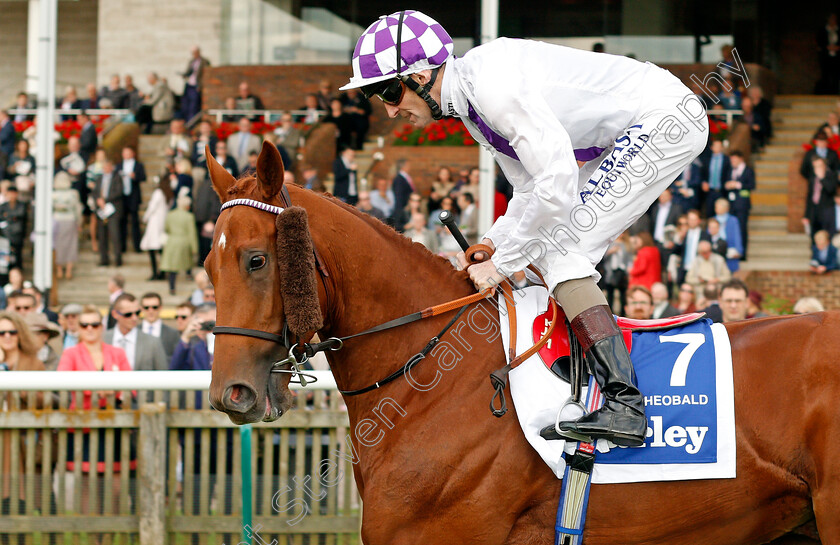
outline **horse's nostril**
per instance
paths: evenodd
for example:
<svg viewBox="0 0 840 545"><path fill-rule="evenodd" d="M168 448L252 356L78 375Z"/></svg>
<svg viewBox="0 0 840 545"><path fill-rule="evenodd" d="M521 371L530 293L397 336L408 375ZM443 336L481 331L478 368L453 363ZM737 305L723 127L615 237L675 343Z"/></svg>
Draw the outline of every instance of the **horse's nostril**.
<svg viewBox="0 0 840 545"><path fill-rule="evenodd" d="M240 387L238 385L231 387L230 400L234 403L238 403L241 396L241 391Z"/></svg>
<svg viewBox="0 0 840 545"><path fill-rule="evenodd" d="M228 387L222 400L222 404L226 410L242 413L248 412L254 406L257 397L255 391L250 387L244 384L235 384Z"/></svg>

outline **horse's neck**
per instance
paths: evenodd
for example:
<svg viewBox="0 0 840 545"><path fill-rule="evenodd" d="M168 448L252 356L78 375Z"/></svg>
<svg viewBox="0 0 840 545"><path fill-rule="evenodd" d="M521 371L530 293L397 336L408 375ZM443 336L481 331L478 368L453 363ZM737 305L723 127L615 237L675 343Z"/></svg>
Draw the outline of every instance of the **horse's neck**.
<svg viewBox="0 0 840 545"><path fill-rule="evenodd" d="M328 303L325 334L339 337L354 334L388 321L470 294L472 290L466 277L454 272L449 264L434 256L417 244L410 245L402 238L346 211L336 214L328 228L312 231L316 246L327 262L330 270ZM341 389L357 389L370 385L395 371L422 348L441 328L441 319L418 322L348 340L343 349L331 355L331 366Z"/></svg>

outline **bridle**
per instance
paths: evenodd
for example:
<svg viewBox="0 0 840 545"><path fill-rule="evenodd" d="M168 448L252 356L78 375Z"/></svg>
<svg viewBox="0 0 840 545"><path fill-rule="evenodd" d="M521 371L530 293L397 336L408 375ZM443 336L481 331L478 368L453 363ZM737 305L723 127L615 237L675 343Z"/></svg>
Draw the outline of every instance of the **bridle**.
<svg viewBox="0 0 840 545"><path fill-rule="evenodd" d="M213 335L225 334L245 336L265 340L284 345L288 352L287 358L273 363L270 369L270 373L286 373L292 375L291 382L299 383L304 387L309 383L318 381L315 376L302 373L299 367L307 362L310 356L304 350L300 359L295 355L294 350L299 344L294 342L287 323L286 322L280 335L260 330L235 326L214 326ZM276 215L282 214L285 209L291 205L291 199L287 189L284 185L280 194L283 205L282 207L247 198L233 199L222 204L220 212L238 205L246 206ZM326 290L325 278L329 275L317 251L313 248L315 261L317 270ZM342 346L338 345L337 350ZM284 368L288 365L289 369Z"/></svg>
<svg viewBox="0 0 840 545"><path fill-rule="evenodd" d="M280 334L236 326L215 326L213 330L214 335L224 334L244 336L268 341L283 345L288 351L287 357L272 364L269 373L285 373L293 375L290 380L305 387L308 383L317 381L316 377L301 372L300 367L316 354L320 352L340 350L349 339L394 328L427 318L438 316L459 309L457 313L439 333L431 339L421 351L410 358L404 366L387 377L364 388L353 390L339 390L344 396L354 396L377 389L403 375L423 359L437 344L442 336L449 330L472 303L488 297L488 291L484 291L400 317L370 328L364 331L343 337L333 337L318 343L296 341L286 322ZM228 201L221 206L221 211L237 206L246 206L276 215L282 214L292 203L285 185L280 192L284 207L277 206L251 199L241 198ZM326 290L326 279L329 275L317 251L313 245L316 267Z"/></svg>

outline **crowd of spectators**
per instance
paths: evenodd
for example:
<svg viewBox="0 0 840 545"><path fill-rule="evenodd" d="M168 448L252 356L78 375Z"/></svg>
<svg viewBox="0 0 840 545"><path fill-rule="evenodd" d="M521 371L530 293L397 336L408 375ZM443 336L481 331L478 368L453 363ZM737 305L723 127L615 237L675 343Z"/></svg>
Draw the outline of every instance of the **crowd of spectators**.
<svg viewBox="0 0 840 545"><path fill-rule="evenodd" d="M627 303L643 297L637 290L631 293L631 288L643 288L646 298L654 300L650 292L655 292L657 305L663 312L667 307L663 301L685 313L688 308L701 309L697 301L716 300L721 286L730 280L748 254L748 219L751 206L751 192L757 186L754 171L746 162L742 153L736 150L726 153L723 141L712 139L705 150L658 199L635 224L612 244L599 267L602 277L601 284L613 309L617 312ZM625 311L634 310L637 317L641 314L641 307Z"/></svg>
<svg viewBox="0 0 840 545"><path fill-rule="evenodd" d="M333 194L341 200L382 221L414 241L420 243L433 253L446 257L455 263L455 257L460 249L446 227L440 222L439 213L444 210L451 212L468 242L475 243L478 237L478 167L461 169L455 177L451 168L444 166L440 167L435 180L431 182L431 193L427 196L423 195L413 177L411 160L405 158L397 160L392 177L375 174L369 182L370 187L363 186L355 160L355 151L351 148L345 148L333 163L334 185ZM494 219L504 213L512 188L500 175L497 179L498 200L503 204L494 207Z"/></svg>
<svg viewBox="0 0 840 545"><path fill-rule="evenodd" d="M837 250L840 245L840 192L840 159L837 154L840 149L840 110L827 112L826 121L817 128L811 141L805 145L806 151L798 171L807 182L804 214L802 222L811 239L811 257L809 268L815 274L825 274L838 269Z"/></svg>
<svg viewBox="0 0 840 545"><path fill-rule="evenodd" d="M253 93L247 80L239 83L237 96L227 100L226 121L236 124L236 131L229 135L210 118L199 120L191 131L185 121L194 117L201 107L201 72L210 64L195 47L184 74L186 88L179 100L159 75L150 72L146 94L135 87L131 76L113 75L108 85L98 90L92 83L86 87L87 97L81 100L71 85L57 102L60 109L84 109L61 116L78 122L79 132L69 136L56 162L54 202L57 277L73 278L81 233L89 233L92 250L99 254L99 266L122 265L125 251L149 252L152 280L168 279L170 293L174 293L177 274L201 265L209 251L220 202L207 178L204 148L214 152L218 161L235 177L253 171L263 139L276 143L289 172L300 158L306 135L312 123L335 126L337 145L351 150L361 148L369 126L370 104L358 91L335 96L328 81L322 81L318 91L310 94L300 111L282 113L277 123L267 124L252 111L265 108L262 99ZM33 107L25 92L17 95L14 110L0 112L0 281L11 267L24 268L24 248L31 232L33 213L30 205L34 191L36 162L29 150L30 139L16 133L14 122L33 119L33 115L16 111ZM148 172L132 146L121 149L119 161L112 161L98 145L96 122L101 108L129 109L147 133L157 124L167 123L169 128L158 152L167 165L163 172ZM312 165L301 164L302 185L319 191L324 188ZM152 186L151 198L144 203L142 187ZM193 229L181 230L190 223Z"/></svg>
<svg viewBox="0 0 840 545"><path fill-rule="evenodd" d="M114 76L102 90L88 84L85 99L79 99L74 88L68 87L58 106L65 109L126 108L149 133L156 124L169 123L159 153L167 165L162 173L149 173L131 146L123 148L115 164L97 144L96 130L88 112L64 115L79 122L82 131L67 140L66 150L57 160L53 199L57 278L72 278L79 251L79 237L88 223L92 249L99 254L100 266L121 265L125 251L148 253L152 280L166 280L172 296L181 272L197 285L189 300L177 304L172 328L161 320L163 300L158 292L130 293L123 277L116 273L108 283L110 308L104 313L93 305L70 303L51 314L40 292L24 279L24 249L30 230L35 164L26 138L17 140L12 123L28 120L0 110L0 198L0 279L9 281L0 293L0 369L129 372L136 370L210 370L214 351L215 296L205 272L191 273L208 255L221 204L207 177L204 148L212 149L218 162L235 177L251 172L264 139L277 144L287 168L286 181L320 192L325 188L312 164L300 164L301 179L296 180L292 168L299 158L308 125L320 122L334 125L338 154L333 164L333 195L455 264L460 247L439 219L439 211L450 211L469 244L478 242L479 167L456 169L441 165L434 179L417 183L410 159L399 159L389 176L359 172L355 152L363 147L369 129L370 103L356 90L337 97L325 80L297 112L286 112L262 134L255 133L264 103L243 80L235 97L228 97L223 121L237 124L234 133L220 136L212 119L201 119L191 131L185 124L202 110L201 73L209 64L196 47L184 73L185 89L180 101L158 74L148 74L148 94L136 89L130 76ZM716 322L728 322L763 316L763 297L734 276L748 252L748 219L757 178L740 151L727 152L721 140L714 140L631 228L612 243L599 267L601 283L614 312L636 319L666 318L692 312L704 312ZM819 129L800 171L809 181L805 223L813 236L812 272L820 275L839 268L837 248L830 241L840 232L839 157L830 144L840 140L840 116L833 112ZM753 151L762 149L772 133L770 107L757 86L740 90L730 77L718 90L719 102L708 107L743 110L741 121L750 127ZM74 460L74 438L88 443L89 431L69 435L67 465L95 463L104 472L104 435L99 439L100 453L84 451L84 460ZM110 395L120 404L136 402L115 392L87 392L72 404L90 410L104 406ZM500 174L492 204L494 220L504 213L513 189ZM823 310L818 300L803 297L794 308L795 313ZM17 108L31 107L24 92L15 99ZM154 186L148 202L143 202L143 184ZM133 461L114 458L114 472ZM120 453L118 434L113 452ZM431 187L427 195L418 187Z"/></svg>
<svg viewBox="0 0 840 545"><path fill-rule="evenodd" d="M62 237L57 260L59 277L71 278L79 247L77 234L88 221L94 250L100 253L100 265L121 264L123 251L148 252L153 280L169 279L169 293L174 293L177 276L202 263L208 252L220 203L206 177L205 146L234 177L252 171L263 139L277 143L287 169L287 179L316 191L324 187L312 165L300 165L301 180L295 180L290 168L298 158L307 124L317 120L335 125L337 147L340 151L333 164L333 192L336 197L381 220L440 255L453 258L459 249L437 217L438 210L452 210L468 242L478 241L478 167L454 173L441 166L427 196L418 192L409 160L399 160L391 177L359 172L355 158L369 131L370 103L356 90L338 96L326 79L307 98L298 112L284 112L277 123L258 135L255 131L264 103L245 80L237 86L237 95L226 99L225 121L236 123L237 131L222 137L211 119L201 120L191 132L184 123L201 110L201 73L210 64L195 47L184 72L185 90L179 102L163 79L149 73L147 94L137 89L130 76L114 76L102 90L88 84L85 99L79 99L71 86L58 103L63 108L128 108L147 128L166 120L170 126L160 152L168 167L157 176L148 174L131 147L123 148L120 163L114 164L98 149L92 121L86 112L75 116L83 130L67 140L67 152L58 159L57 170L61 177L55 191L56 237ZM721 286L730 280L748 254L750 194L756 186L756 175L739 151L727 152L721 139L715 139L631 229L612 244L601 264L602 284L615 310L631 300L630 288L646 288L660 310L700 308L697 303L717 300ZM815 137L815 145L803 161L802 172L809 180L809 197L805 221L814 235L812 270L819 274L838 268L837 250L829 243L840 225L840 198L836 194L840 159L829 145L831 138L840 139L840 116L832 112ZM3 111L0 115L0 149L9 151L0 155L9 180L0 183L0 229L9 242L9 267L22 267L32 184L25 179L36 169L25 139L8 143L9 114ZM717 102L700 93L710 109L743 110L738 122L749 125L754 150L760 150L772 134L771 108L757 84L745 89L724 70L718 79L710 79ZM504 213L512 188L499 176L494 206L494 218ZM145 183L155 186L149 201L143 204L141 186ZM733 62L731 48L723 48L724 62ZM18 107L29 106L24 92L17 97Z"/></svg>
<svg viewBox="0 0 840 545"><path fill-rule="evenodd" d="M211 331L215 323L215 304L212 289L199 290L198 306L188 299L177 305L173 325L167 325L161 318L163 300L159 293L149 292L137 296L129 292L124 277L115 274L108 283L110 307L106 312L94 305L71 303L63 305L57 314L46 308L40 292L25 280L19 269L13 269L9 282L0 292L0 370L121 372L175 370L210 370L214 345ZM107 472L120 473L137 468L136 446L132 437L129 452L122 449L122 430L116 429L111 436L104 430L75 429L68 432L65 458L68 474L80 464L83 472L103 474ZM112 407L137 407L140 400L136 392L85 390L80 395L71 392L69 408L90 411ZM0 513L5 515L27 510L24 497L7 488L2 491ZM67 481L68 497L73 497L72 486L81 486L82 512L103 508L103 504L88 505L88 499L94 496L87 489L89 478L79 482ZM45 392L36 394L34 409L57 404L58 397ZM109 491L115 502L113 508L118 509L121 479L115 478ZM9 462L8 450L12 442L7 432L3 432L6 452L4 459ZM29 408L27 395L17 401L23 409ZM40 461L38 471L50 471L46 461ZM39 491L39 495L50 493L53 507L57 492Z"/></svg>

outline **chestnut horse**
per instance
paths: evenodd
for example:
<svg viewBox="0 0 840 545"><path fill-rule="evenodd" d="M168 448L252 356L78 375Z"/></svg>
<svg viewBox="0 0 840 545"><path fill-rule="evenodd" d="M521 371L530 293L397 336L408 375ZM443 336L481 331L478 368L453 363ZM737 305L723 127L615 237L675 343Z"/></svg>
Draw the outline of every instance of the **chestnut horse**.
<svg viewBox="0 0 840 545"><path fill-rule="evenodd" d="M816 524L823 544L840 544L840 415L837 407L840 394L840 315L831 312L729 323L734 362L738 478L592 486L584 542L590 545L640 544L745 545L771 542L813 542L790 532ZM414 384L402 377L370 393L345 398L358 459L353 473L364 504L361 536L366 545L395 545L469 543L517 545L553 543L556 506L561 484L525 440L513 409L503 418L493 418L487 405L493 391L487 375L506 363L499 335L491 341L464 326L459 335L472 347L463 360L445 364L430 356L413 369ZM312 260L312 254L278 256L278 215L245 205L223 210L216 225L213 248L204 265L216 289L218 325L280 333L294 303L282 300L309 297L323 316L320 339L349 335L418 310L476 293L466 274L372 218L332 198L297 187L287 187L292 205L306 210L309 233L327 274L312 274L312 294L295 292L297 279L281 278L290 260ZM217 335L210 393L211 403L238 424L276 418L290 407L289 374L270 374L273 363L287 356L284 346L267 340L235 335ZM327 355L340 390L364 388L396 371L437 334L452 313L347 341L342 349ZM223 203L243 197L283 207L281 158L274 146L264 143L254 176L236 180L208 156L209 175Z"/></svg>

